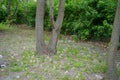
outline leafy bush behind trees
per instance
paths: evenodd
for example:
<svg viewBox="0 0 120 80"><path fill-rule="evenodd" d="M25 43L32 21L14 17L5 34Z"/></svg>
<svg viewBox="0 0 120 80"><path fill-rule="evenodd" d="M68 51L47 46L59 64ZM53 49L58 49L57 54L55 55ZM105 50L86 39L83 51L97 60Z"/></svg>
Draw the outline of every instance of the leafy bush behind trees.
<svg viewBox="0 0 120 80"><path fill-rule="evenodd" d="M112 26L114 17L117 4L117 0L80 0L66 0L65 9L65 15L63 25L61 31L62 34L70 35L74 35L78 37L79 39L86 40L108 40L110 38L111 34ZM19 24L24 24L24 23L34 27L35 26L36 2L32 2L32 1L28 3L27 2L27 6L24 2L20 4L18 9L16 15L14 23ZM52 26L51 28L49 17L49 5L46 10L45 23L45 29L47 30L51 30ZM1 6L0 9L0 22L2 21L6 21L7 14L7 10ZM58 8L58 1L56 0L55 5L55 9L54 14L56 19Z"/></svg>
<svg viewBox="0 0 120 80"><path fill-rule="evenodd" d="M73 34L77 35L80 39L87 40L87 39L98 40L102 40L110 38L111 34L112 26L115 13L116 7L116 3L117 5L116 1L111 0L107 1L109 0L82 0L84 1L79 1L77 2L76 0L75 5L74 5L72 1L67 4L66 6L65 17L62 29L62 33L69 34Z"/></svg>

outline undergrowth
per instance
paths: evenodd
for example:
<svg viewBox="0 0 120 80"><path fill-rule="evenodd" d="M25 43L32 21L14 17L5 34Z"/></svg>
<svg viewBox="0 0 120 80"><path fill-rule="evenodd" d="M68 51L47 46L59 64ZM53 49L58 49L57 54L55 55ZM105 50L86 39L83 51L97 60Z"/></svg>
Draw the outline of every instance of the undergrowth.
<svg viewBox="0 0 120 80"><path fill-rule="evenodd" d="M14 62L12 65L11 71L24 71L25 75L29 76L29 80L33 80L37 79L44 80L49 80L47 79L51 78L55 80L86 80L86 76L84 75L91 73L103 73L103 75L106 71L106 64L105 59L102 58L103 55L95 50L91 50L91 48L86 46L87 47L81 46L78 42L78 44L70 42L71 43L65 42L63 39L63 42L61 40L58 46L58 50L56 55L52 56L48 56L44 55L39 57L38 56L35 51L27 51L23 52L21 60L13 60L18 62ZM64 42L64 44L62 43ZM19 63L21 64L18 64Z"/></svg>
<svg viewBox="0 0 120 80"><path fill-rule="evenodd" d="M1 32L3 30L17 30L19 28L15 27L14 27L8 24L0 23L0 28Z"/></svg>

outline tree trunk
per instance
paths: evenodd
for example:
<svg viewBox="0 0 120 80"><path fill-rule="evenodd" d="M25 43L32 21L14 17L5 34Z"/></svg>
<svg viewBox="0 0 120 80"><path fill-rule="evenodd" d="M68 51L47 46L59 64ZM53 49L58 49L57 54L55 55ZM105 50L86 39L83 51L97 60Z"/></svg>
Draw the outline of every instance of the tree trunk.
<svg viewBox="0 0 120 80"><path fill-rule="evenodd" d="M54 0L50 0L50 18L51 24L53 28L55 27L54 14Z"/></svg>
<svg viewBox="0 0 120 80"><path fill-rule="evenodd" d="M108 54L107 63L107 69L108 67L106 78L105 80L118 80L117 69L116 70L115 57L115 53L117 52L118 42L119 44L119 39L120 33L119 35L120 31L120 0L118 2L117 12L116 10L115 20L114 21L112 34L111 41L110 49Z"/></svg>
<svg viewBox="0 0 120 80"><path fill-rule="evenodd" d="M59 9L57 19L55 23L53 22L55 21L51 21L53 26L52 34L51 39L49 44L51 52L54 54L55 54L57 50L56 49L58 40L58 36L60 32L60 28L61 29L64 16L64 10L65 4L65 0L59 0L60 4L59 2ZM53 15L51 15L51 20L53 20ZM53 13L53 11L50 12ZM52 10L52 9L51 8L51 10Z"/></svg>
<svg viewBox="0 0 120 80"><path fill-rule="evenodd" d="M38 54L43 54L44 52L44 48L45 50L44 46L45 48L44 35L44 20L45 10L45 6L46 0L38 0L37 4L36 17L36 49Z"/></svg>
<svg viewBox="0 0 120 80"><path fill-rule="evenodd" d="M52 0L50 2L50 17L51 23L53 27L52 33L50 41L48 45L45 45L44 38L44 28L43 30L44 26L44 20L45 12L46 0L38 0L36 15L36 37L37 35L36 43L36 47L37 53L42 54L51 54L49 55L57 53L56 52L57 43L58 39L58 35L59 35L63 20L64 14L64 12L65 0L59 0L60 4L59 2L59 7L58 14L56 22L54 20L54 1Z"/></svg>
<svg viewBox="0 0 120 80"><path fill-rule="evenodd" d="M12 1L10 0L8 0L8 6L7 11L7 15L10 16L11 12Z"/></svg>
<svg viewBox="0 0 120 80"><path fill-rule="evenodd" d="M20 0L17 0L16 2L16 6L14 11L12 15L12 16L16 16L16 15L19 5Z"/></svg>
<svg viewBox="0 0 120 80"><path fill-rule="evenodd" d="M16 16L16 15L18 8L20 0L8 0L7 4L8 3L7 9L7 13L8 17L7 15L7 21L8 19L7 23L11 25L11 24ZM15 7L14 11L12 11L13 9L11 8L14 8L15 5Z"/></svg>

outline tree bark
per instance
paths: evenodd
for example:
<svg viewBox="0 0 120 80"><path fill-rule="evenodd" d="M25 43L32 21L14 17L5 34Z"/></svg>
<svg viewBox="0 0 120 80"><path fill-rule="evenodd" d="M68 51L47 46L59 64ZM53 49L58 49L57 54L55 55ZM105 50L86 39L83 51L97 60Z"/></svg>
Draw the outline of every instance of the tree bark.
<svg viewBox="0 0 120 80"><path fill-rule="evenodd" d="M45 8L46 0L38 0L37 4L36 17L36 49L38 54L44 54L44 48L45 50L44 46L45 48L44 35L44 22Z"/></svg>
<svg viewBox="0 0 120 80"><path fill-rule="evenodd" d="M11 11L12 1L10 0L8 0L8 6L7 11L7 15L10 16Z"/></svg>
<svg viewBox="0 0 120 80"><path fill-rule="evenodd" d="M120 31L120 0L118 1L118 5L115 17L114 21L112 34L111 41L110 49L108 54L107 63L107 68L108 68L105 80L118 80L117 67L116 69L115 58L115 54L117 51L119 40L120 33L119 35Z"/></svg>
<svg viewBox="0 0 120 80"><path fill-rule="evenodd" d="M36 15L36 47L37 53L42 54L47 54L52 55L50 54L55 54L57 50L56 50L58 38L58 34L59 35L63 20L64 14L64 12L65 0L59 0L60 4L59 2L59 7L57 19L58 20L54 21L54 0L50 0L50 17L51 23L53 27L52 33L50 41L48 45L45 44L44 39L44 28L43 30L44 26L44 20L45 12L46 0L38 0Z"/></svg>
<svg viewBox="0 0 120 80"><path fill-rule="evenodd" d="M58 42L58 36L60 32L60 30L62 26L63 18L64 18L64 7L65 7L65 0L59 0L60 3L59 4L58 16L57 16L57 19L53 26L53 24L52 35L51 35L51 39L49 45L50 46L50 49L52 53L55 54L57 50L56 50L56 47L57 47L57 42ZM52 20L53 20L53 17L52 17ZM52 21L53 23L54 21ZM51 9L52 10L52 9ZM53 11L52 12L53 12Z"/></svg>
<svg viewBox="0 0 120 80"><path fill-rule="evenodd" d="M55 27L54 14L54 0L50 0L50 19L53 29Z"/></svg>
<svg viewBox="0 0 120 80"><path fill-rule="evenodd" d="M13 16L16 16L17 11L19 6L19 2L21 1L17 0L16 2L16 6L14 11Z"/></svg>

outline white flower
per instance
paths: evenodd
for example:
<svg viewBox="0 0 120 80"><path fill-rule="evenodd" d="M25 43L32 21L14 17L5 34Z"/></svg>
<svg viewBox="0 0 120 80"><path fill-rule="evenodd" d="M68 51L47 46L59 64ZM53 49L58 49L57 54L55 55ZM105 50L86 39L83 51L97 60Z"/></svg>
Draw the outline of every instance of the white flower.
<svg viewBox="0 0 120 80"><path fill-rule="evenodd" d="M2 54L1 56L0 54L0 58L3 58Z"/></svg>
<svg viewBox="0 0 120 80"><path fill-rule="evenodd" d="M65 71L65 74L68 74L68 71Z"/></svg>
<svg viewBox="0 0 120 80"><path fill-rule="evenodd" d="M15 77L17 78L17 79L21 77L19 75Z"/></svg>
<svg viewBox="0 0 120 80"><path fill-rule="evenodd" d="M103 78L103 76L95 74L97 75L94 76L98 79L102 80Z"/></svg>

